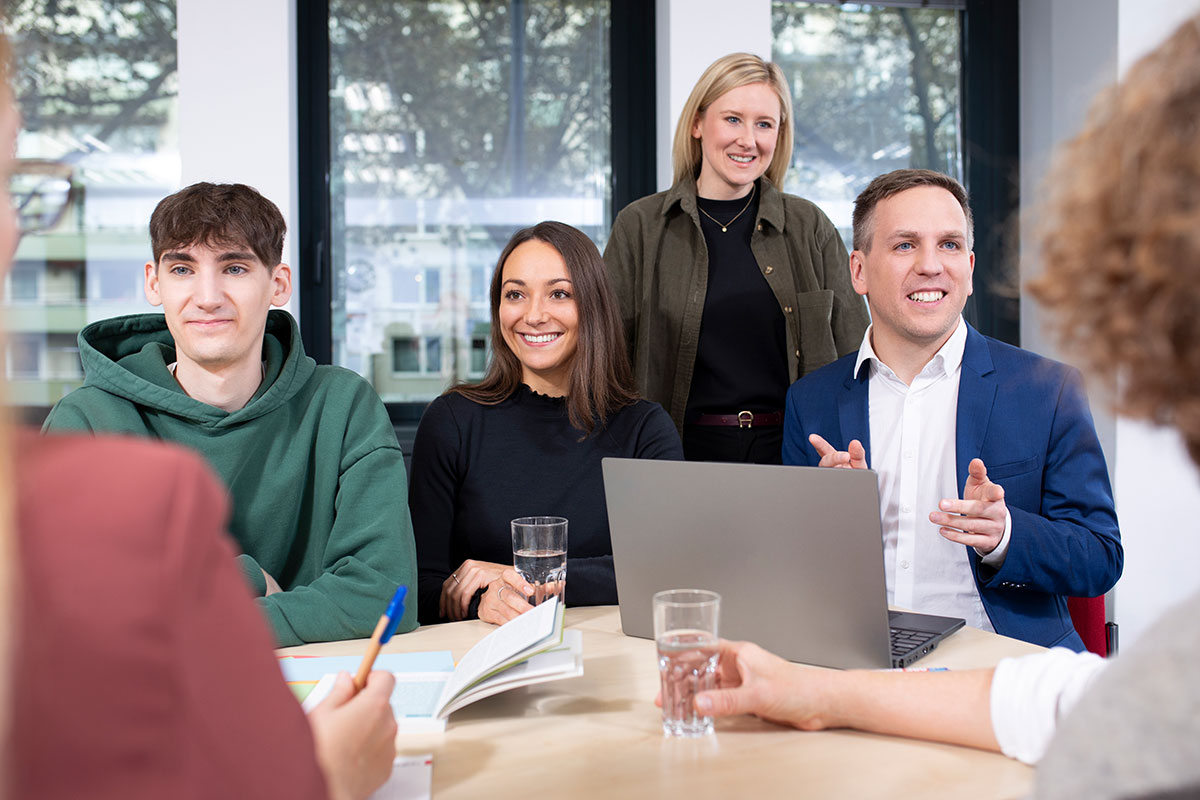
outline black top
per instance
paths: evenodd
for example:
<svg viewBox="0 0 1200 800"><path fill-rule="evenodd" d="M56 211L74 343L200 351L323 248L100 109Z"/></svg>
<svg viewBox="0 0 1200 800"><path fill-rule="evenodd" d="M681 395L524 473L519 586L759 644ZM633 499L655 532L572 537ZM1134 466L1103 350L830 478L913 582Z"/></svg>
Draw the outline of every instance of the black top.
<svg viewBox="0 0 1200 800"><path fill-rule="evenodd" d="M521 516L552 515L568 518L568 557L566 602L567 606L614 604L617 598L601 466L603 456L683 460L682 447L672 419L658 404L642 400L613 414L604 428L579 442L582 432L570 425L564 399L541 396L522 384L513 396L499 404L485 407L458 394L446 394L433 401L424 413L414 441L409 499L418 558L419 620L424 624L447 621L437 615L442 584L466 558L512 564L510 520Z"/></svg>
<svg viewBox="0 0 1200 800"><path fill-rule="evenodd" d="M708 278L693 377L684 418L704 413L735 413L744 409L756 412L782 410L789 382L786 323L784 315L751 250L751 240L757 215L759 194L756 189L753 199L742 198L727 201L697 197L698 208L725 224L727 230L703 212L698 215L708 252Z"/></svg>

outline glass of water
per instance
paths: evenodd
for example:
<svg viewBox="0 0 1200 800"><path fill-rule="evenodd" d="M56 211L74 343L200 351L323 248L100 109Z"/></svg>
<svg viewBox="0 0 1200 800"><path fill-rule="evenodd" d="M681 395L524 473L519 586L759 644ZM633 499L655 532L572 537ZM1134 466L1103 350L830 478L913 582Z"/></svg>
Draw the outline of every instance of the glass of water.
<svg viewBox="0 0 1200 800"><path fill-rule="evenodd" d="M561 603L565 600L565 588L567 561L567 534L568 520L561 517L543 516L517 518L511 521L514 562L514 568L535 590L529 601L532 605L537 605L551 597L557 597Z"/></svg>
<svg viewBox="0 0 1200 800"><path fill-rule="evenodd" d="M717 647L720 594L704 590L684 589L658 592L653 598L653 617L660 672L664 736L697 737L713 733L712 716L701 716L695 711L694 698L697 693L715 688L719 656Z"/></svg>

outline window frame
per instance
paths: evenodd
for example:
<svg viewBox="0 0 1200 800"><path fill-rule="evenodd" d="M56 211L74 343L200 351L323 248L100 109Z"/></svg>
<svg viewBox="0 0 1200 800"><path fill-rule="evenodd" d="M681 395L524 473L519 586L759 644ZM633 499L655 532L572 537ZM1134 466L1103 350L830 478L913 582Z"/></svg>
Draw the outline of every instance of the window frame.
<svg viewBox="0 0 1200 800"><path fill-rule="evenodd" d="M29 305L34 306L44 304L46 297L46 280L45 269L42 262L14 260L8 273L5 277L5 301L12 306ZM22 279L31 276L34 290L32 297L18 296L18 288Z"/></svg>
<svg viewBox="0 0 1200 800"><path fill-rule="evenodd" d="M1017 217L1019 205L1019 5L1005 0L966 0L962 15L963 147L965 181L970 192L977 233L974 291L963 314L981 333L1019 345L1019 298L1015 290ZM329 194L331 159L328 0L297 0L298 192L298 292L301 333L308 353L321 365L333 362L331 265L332 211ZM656 60L655 3L642 0L612 0L610 38L613 179L612 216L636 199L656 192ZM386 403L395 423L416 422L426 402ZM883 0L879 5L963 5L963 0L932 3L927 0Z"/></svg>
<svg viewBox="0 0 1200 800"><path fill-rule="evenodd" d="M963 144L965 177L975 224L975 270L973 278L974 290L963 315L980 333L1020 347L1019 251L1020 165L1020 109L1019 4L1005 0L966 0L966 9L962 17Z"/></svg>
<svg viewBox="0 0 1200 800"><path fill-rule="evenodd" d="M330 198L331 143L330 132L330 89L329 0L297 0L298 191L298 288L300 328L307 353L321 364L331 364L333 355L331 253L333 211ZM612 118L612 216L634 199L655 192L657 130L655 126L655 3L642 0L610 0L610 54ZM427 403L421 402L387 403L394 423L416 422Z"/></svg>
<svg viewBox="0 0 1200 800"><path fill-rule="evenodd" d="M964 318L981 333L1014 345L1020 345L1020 315L1018 261L1020 187L1019 4L1006 0L876 0L871 6L895 8L941 8L960 11L962 122L963 181L969 194L976 232L974 290L964 309ZM807 0L807 2L841 6L845 0Z"/></svg>

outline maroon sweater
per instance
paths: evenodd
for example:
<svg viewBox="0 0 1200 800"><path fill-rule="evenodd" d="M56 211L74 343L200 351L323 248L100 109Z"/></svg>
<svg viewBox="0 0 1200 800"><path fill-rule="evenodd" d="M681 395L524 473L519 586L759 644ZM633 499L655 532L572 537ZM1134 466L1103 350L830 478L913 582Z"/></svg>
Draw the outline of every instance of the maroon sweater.
<svg viewBox="0 0 1200 800"><path fill-rule="evenodd" d="M223 532L229 508L223 491L199 458L175 447L130 438L40 437L23 431L17 437L18 574L9 767L11 797L170 798L255 797L324 798L326 794L306 719L282 679L271 649L272 641L235 565L235 551Z"/></svg>

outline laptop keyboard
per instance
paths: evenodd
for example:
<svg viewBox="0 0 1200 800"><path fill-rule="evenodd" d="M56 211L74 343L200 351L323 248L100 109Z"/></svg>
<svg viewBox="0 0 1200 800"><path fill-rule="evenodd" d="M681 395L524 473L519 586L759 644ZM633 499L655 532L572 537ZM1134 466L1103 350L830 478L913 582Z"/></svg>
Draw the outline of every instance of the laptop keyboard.
<svg viewBox="0 0 1200 800"><path fill-rule="evenodd" d="M891 654L895 657L903 656L934 638L936 634L925 631L917 631L892 627L890 631Z"/></svg>

